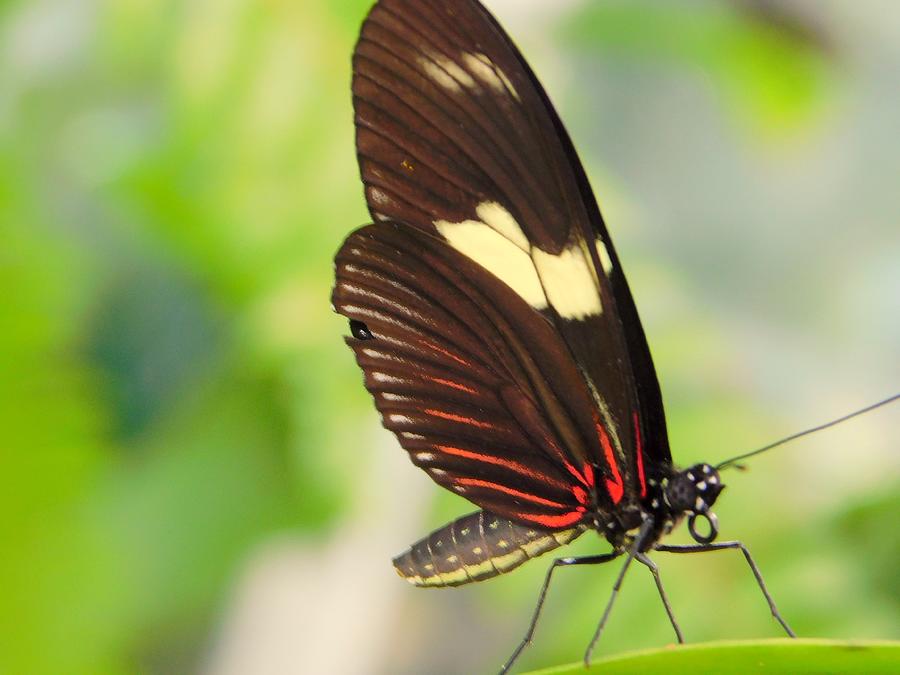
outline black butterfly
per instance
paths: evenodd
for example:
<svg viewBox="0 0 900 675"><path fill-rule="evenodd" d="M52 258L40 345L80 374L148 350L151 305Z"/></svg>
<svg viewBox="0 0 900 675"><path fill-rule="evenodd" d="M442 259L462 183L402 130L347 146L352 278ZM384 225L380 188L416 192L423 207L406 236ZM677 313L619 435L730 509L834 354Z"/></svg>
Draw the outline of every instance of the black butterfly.
<svg viewBox="0 0 900 675"><path fill-rule="evenodd" d="M613 546L609 554L555 560L548 573L528 632L503 669L507 670L532 636L553 571L559 566L602 563L626 554L614 591L585 657L589 658L628 566L635 558L651 570L679 641L683 639L648 551L679 553L739 548L747 559L777 621L794 636L778 612L747 549L739 541L713 543L719 530L711 508L723 488L716 467L703 463L681 471L671 461L661 395L649 349L622 268L568 134L531 69L493 17L475 0L380 0L365 20L353 59L353 90L359 162L369 209L375 222L352 233L337 254L333 307L351 321L351 346L386 427L394 432L414 463L440 484L482 508L432 533L393 561L399 573L417 586L453 586L496 576L595 529ZM696 546L666 546L658 542L686 516Z"/></svg>

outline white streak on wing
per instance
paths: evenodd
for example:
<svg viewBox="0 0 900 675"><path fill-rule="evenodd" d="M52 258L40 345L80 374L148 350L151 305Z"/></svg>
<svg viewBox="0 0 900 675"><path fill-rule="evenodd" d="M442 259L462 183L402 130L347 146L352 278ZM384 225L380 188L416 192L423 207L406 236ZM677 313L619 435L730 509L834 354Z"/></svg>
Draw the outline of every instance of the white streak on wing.
<svg viewBox="0 0 900 675"><path fill-rule="evenodd" d="M341 287L344 291L376 302L389 307L398 313L404 315L408 318L413 319L423 324L427 324L429 320L420 313L401 303L395 301L378 293L351 283L342 282Z"/></svg>
<svg viewBox="0 0 900 675"><path fill-rule="evenodd" d="M380 395L385 401L396 402L411 401L410 397L400 395L392 393L386 392L381 392Z"/></svg>
<svg viewBox="0 0 900 675"><path fill-rule="evenodd" d="M369 198L372 203L382 206L392 203L389 196L377 187L370 186L368 190L369 192Z"/></svg>
<svg viewBox="0 0 900 675"><path fill-rule="evenodd" d="M433 55L433 58L439 66L453 77L456 81L469 88L475 87L475 83L471 75L462 68L455 62L441 55Z"/></svg>
<svg viewBox="0 0 900 675"><path fill-rule="evenodd" d="M517 90L507 76L503 70L498 67L496 68L497 74L512 95L516 101L521 102L520 96Z"/></svg>
<svg viewBox="0 0 900 675"><path fill-rule="evenodd" d="M394 423L399 424L408 424L414 422L411 418L405 415L397 414L388 414L388 420Z"/></svg>
<svg viewBox="0 0 900 675"><path fill-rule="evenodd" d="M447 221L435 221L435 226L451 246L496 276L533 307L540 309L547 308L547 300L533 263L528 254L499 232L483 222L470 220L459 223L451 223Z"/></svg>
<svg viewBox="0 0 900 675"><path fill-rule="evenodd" d="M399 327L404 327L403 324L392 317L381 312L364 307L348 304L341 306L342 312L349 314L354 314L371 319L381 321Z"/></svg>
<svg viewBox="0 0 900 675"><path fill-rule="evenodd" d="M426 440L425 436L411 432L402 431L404 432L400 432L400 436L406 439L413 440Z"/></svg>
<svg viewBox="0 0 900 675"><path fill-rule="evenodd" d="M402 384L405 382L401 379L391 375L375 371L371 375L374 381L385 384ZM368 354L371 356L381 356L377 353L375 354Z"/></svg>
<svg viewBox="0 0 900 675"><path fill-rule="evenodd" d="M579 246L575 244L555 255L547 253L538 248L533 249L531 256L549 302L563 318L581 320L593 315L602 314L602 306L592 266Z"/></svg>
<svg viewBox="0 0 900 675"><path fill-rule="evenodd" d="M442 87L454 93L461 93L462 89L459 82L440 65L431 59L425 56L420 56L418 60L427 76Z"/></svg>
<svg viewBox="0 0 900 675"><path fill-rule="evenodd" d="M519 95L517 91L503 71L485 55L480 53L475 54L471 53L463 54L463 59L467 67L482 81L492 88L496 92L502 94L511 94L516 100L520 100Z"/></svg>
<svg viewBox="0 0 900 675"><path fill-rule="evenodd" d="M530 244L525 234L517 222L506 208L496 202L482 202L476 209L477 216L486 224L511 241L524 251L529 252Z"/></svg>
<svg viewBox="0 0 900 675"><path fill-rule="evenodd" d="M417 460L422 461L431 461L435 459L435 455L433 453L425 452L419 452L414 455Z"/></svg>
<svg viewBox="0 0 900 675"><path fill-rule="evenodd" d="M606 246L602 239L598 237L595 241L595 244L602 268L607 277L610 275L613 268L613 264L612 262Z"/></svg>

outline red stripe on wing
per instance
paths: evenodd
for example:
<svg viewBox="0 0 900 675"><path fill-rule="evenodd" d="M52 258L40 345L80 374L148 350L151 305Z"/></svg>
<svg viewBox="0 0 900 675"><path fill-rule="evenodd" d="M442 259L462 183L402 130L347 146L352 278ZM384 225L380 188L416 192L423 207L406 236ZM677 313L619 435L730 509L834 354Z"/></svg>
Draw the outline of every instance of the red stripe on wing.
<svg viewBox="0 0 900 675"><path fill-rule="evenodd" d="M618 504L622 499L624 492L624 484L618 467L616 461L614 452L609 438L604 426L600 421L595 419L596 427L604 453L605 458L613 475L613 479L607 478L605 482L608 492L614 504Z"/></svg>
<svg viewBox="0 0 900 675"><path fill-rule="evenodd" d="M426 409L423 411L427 414L444 419L486 429L493 429L495 426L490 423L467 417L443 411L432 409Z"/></svg>
<svg viewBox="0 0 900 675"><path fill-rule="evenodd" d="M635 431L637 462L637 468L641 491L641 497L646 497L647 492L643 462L643 456L642 441L638 416L637 411L633 411L633 418Z"/></svg>
<svg viewBox="0 0 900 675"><path fill-rule="evenodd" d="M527 521L532 522L544 527L552 529L561 528L573 525L582 519L584 512L584 507L578 507L577 511L571 511L561 515L553 515L522 513L514 513L515 517Z"/></svg>
<svg viewBox="0 0 900 675"><path fill-rule="evenodd" d="M471 368L471 364L467 361L453 353L427 340L421 340L421 344L448 357L461 364Z"/></svg>
<svg viewBox="0 0 900 675"><path fill-rule="evenodd" d="M571 487L573 493L577 500L581 505L586 505L588 500L588 496L586 491L578 486Z"/></svg>
<svg viewBox="0 0 900 675"><path fill-rule="evenodd" d="M560 489L564 490L570 486L549 477L545 474L534 470L516 461L472 451L457 447L441 445L436 445L435 448L440 451L447 454L501 466L515 472L520 473L533 479L541 482L550 484Z"/></svg>
<svg viewBox="0 0 900 675"><path fill-rule="evenodd" d="M496 483L472 478L458 478L453 483L469 487L478 487L497 491L541 505L556 508L567 508L567 505L547 499Z"/></svg>
<svg viewBox="0 0 900 675"><path fill-rule="evenodd" d="M461 391L475 395L479 393L476 390L460 383L445 379L436 377L427 377L427 379L433 382L454 388Z"/></svg>
<svg viewBox="0 0 900 675"><path fill-rule="evenodd" d="M589 488L593 488L595 485L595 479L593 467L591 464L584 464L584 478Z"/></svg>

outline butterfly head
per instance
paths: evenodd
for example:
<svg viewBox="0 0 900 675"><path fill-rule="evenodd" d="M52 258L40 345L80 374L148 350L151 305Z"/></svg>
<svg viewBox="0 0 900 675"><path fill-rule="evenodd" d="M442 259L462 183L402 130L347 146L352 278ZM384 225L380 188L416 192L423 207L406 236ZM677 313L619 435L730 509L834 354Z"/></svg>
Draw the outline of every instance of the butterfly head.
<svg viewBox="0 0 900 675"><path fill-rule="evenodd" d="M668 481L664 492L665 500L675 514L689 515L689 529L693 538L700 543L708 543L714 540L718 533L717 519L710 509L725 486L721 482L718 471L713 466L704 463L695 465L678 473ZM704 534L695 528L697 517L706 519L709 526L709 532Z"/></svg>

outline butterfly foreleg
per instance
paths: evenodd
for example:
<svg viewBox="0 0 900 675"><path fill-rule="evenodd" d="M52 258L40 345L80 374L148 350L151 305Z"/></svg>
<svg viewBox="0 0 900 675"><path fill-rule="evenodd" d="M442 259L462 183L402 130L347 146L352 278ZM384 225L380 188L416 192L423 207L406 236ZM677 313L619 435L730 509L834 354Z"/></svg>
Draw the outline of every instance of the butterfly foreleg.
<svg viewBox="0 0 900 675"><path fill-rule="evenodd" d="M665 591L659 574L658 567L649 557L642 553L636 555L637 560L646 566L651 571L666 612L676 635L678 643L684 643L683 635L675 617L667 595Z"/></svg>
<svg viewBox="0 0 900 675"><path fill-rule="evenodd" d="M592 652L602 633L610 614L615 600L621 588L626 573L631 563L640 552L646 539L653 529L654 523L653 518L646 518L643 523L639 532L634 538L631 548L617 578L603 614L595 632L587 648L583 659L586 667L589 666Z"/></svg>
<svg viewBox="0 0 900 675"><path fill-rule="evenodd" d="M548 570L541 588L535 608L528 628L523 638L512 654L500 670L500 675L506 674L522 652L532 640L546 597L554 572L557 568L578 565L594 565L608 562L620 556L622 552L616 551L611 553L590 556L559 558L553 561Z"/></svg>
<svg viewBox="0 0 900 675"><path fill-rule="evenodd" d="M758 567L746 546L741 541L730 541L705 544L685 545L657 545L655 550L674 553L691 553L715 551L733 549L739 549L747 562L768 604L773 617L778 621L789 637L796 637L796 635L781 615L765 583Z"/></svg>

